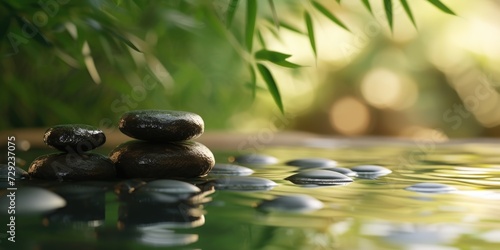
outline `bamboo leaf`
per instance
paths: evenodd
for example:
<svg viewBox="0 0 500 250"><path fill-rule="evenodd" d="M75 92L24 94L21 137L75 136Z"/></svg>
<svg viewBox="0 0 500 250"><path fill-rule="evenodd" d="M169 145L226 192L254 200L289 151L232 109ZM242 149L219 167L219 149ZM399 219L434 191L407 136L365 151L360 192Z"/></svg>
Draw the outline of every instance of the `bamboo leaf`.
<svg viewBox="0 0 500 250"><path fill-rule="evenodd" d="M119 40L124 43L131 48L138 52L141 52L132 42L123 35L112 29L108 27L105 27L105 30Z"/></svg>
<svg viewBox="0 0 500 250"><path fill-rule="evenodd" d="M285 22L281 21L280 22L280 26L291 31L301 34L304 34L304 32L293 26Z"/></svg>
<svg viewBox="0 0 500 250"><path fill-rule="evenodd" d="M284 109L280 93L275 81L271 73L268 69L268 68L263 65L258 63L257 66L259 72L262 77L266 83L267 86L270 93L279 109L280 109L281 113L284 113Z"/></svg>
<svg viewBox="0 0 500 250"><path fill-rule="evenodd" d="M275 6L273 0L268 0L268 2L269 2L272 13L272 17L274 22L274 24L277 29L279 29L280 25L279 27L279 21Z"/></svg>
<svg viewBox="0 0 500 250"><path fill-rule="evenodd" d="M315 58L317 57L317 52L315 38L314 30L312 20L309 13L307 12L304 13L304 18L306 23L307 31L311 47L313 51Z"/></svg>
<svg viewBox="0 0 500 250"><path fill-rule="evenodd" d="M299 68L303 66L293 63L292 63L288 61L285 60L283 61L272 62L275 63L277 65L288 68Z"/></svg>
<svg viewBox="0 0 500 250"><path fill-rule="evenodd" d="M438 8L442 11L449 14L453 15L457 15L454 12L445 5L439 0L426 0Z"/></svg>
<svg viewBox="0 0 500 250"><path fill-rule="evenodd" d="M250 71L250 85L252 89L252 99L254 100L256 96L257 85L256 82L256 76L254 68L252 65L249 65Z"/></svg>
<svg viewBox="0 0 500 250"><path fill-rule="evenodd" d="M260 31L259 29L257 32L257 36L260 43L263 48L266 48L266 44L261 32Z"/></svg>
<svg viewBox="0 0 500 250"><path fill-rule="evenodd" d="M392 0L384 0L384 7L386 14L389 26L391 30L391 33L393 30L393 13L392 4Z"/></svg>
<svg viewBox="0 0 500 250"><path fill-rule="evenodd" d="M252 51L253 39L255 27L257 11L257 0L247 0L247 12L246 21L247 21L246 25L245 38L247 49L248 51Z"/></svg>
<svg viewBox="0 0 500 250"><path fill-rule="evenodd" d="M364 5L369 12L373 15L373 13L369 0L362 0L363 5Z"/></svg>
<svg viewBox="0 0 500 250"><path fill-rule="evenodd" d="M312 3L313 7L314 7L326 17L341 27L348 31L350 31L344 23L342 22L335 16L330 12L322 5L319 3L315 1L312 1Z"/></svg>
<svg viewBox="0 0 500 250"><path fill-rule="evenodd" d="M229 3L227 10L226 17L226 26L228 29L231 25L234 18L234 16L236 12L239 1L240 0L231 0Z"/></svg>
<svg viewBox="0 0 500 250"><path fill-rule="evenodd" d="M406 13L410 19L412 23L415 28L417 27L411 10L409 5L408 4L406 0L400 0L401 3Z"/></svg>
<svg viewBox="0 0 500 250"><path fill-rule="evenodd" d="M277 65L289 68L297 68L301 67L301 65L295 64L285 60L291 56L291 55L278 52L274 51L265 50L261 50L255 53L255 58L258 60L265 60L273 63Z"/></svg>

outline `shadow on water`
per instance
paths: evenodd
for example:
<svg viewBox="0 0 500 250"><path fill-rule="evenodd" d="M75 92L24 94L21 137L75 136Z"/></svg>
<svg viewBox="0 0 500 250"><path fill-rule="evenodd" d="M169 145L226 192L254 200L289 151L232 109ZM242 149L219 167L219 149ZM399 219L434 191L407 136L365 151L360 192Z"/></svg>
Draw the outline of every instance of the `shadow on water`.
<svg viewBox="0 0 500 250"><path fill-rule="evenodd" d="M18 181L20 191L25 186L39 187L61 198L66 202L63 207L55 197L54 206L16 214L16 249L108 249L112 248L131 249L156 249L160 247L187 249L427 249L470 249L475 246L481 249L494 249L500 241L500 163L496 145L462 145L440 146L429 152L420 152L410 146L387 146L320 148L281 147L269 148L260 153L276 157L278 161L268 165L237 164L253 169L250 178L215 175L188 181L198 186L196 193L178 194L144 189L146 181L133 180L117 189L117 182L75 182L65 183L23 180ZM285 164L290 160L313 157L335 160L336 166L356 170L357 165L378 165L391 171L373 178L351 177L353 181L342 185L297 185L286 178L310 169ZM287 210L287 205L280 204L277 211L263 212L256 207L264 201L297 194L313 197L323 203L321 207L303 212ZM25 198L18 196L18 206L41 206L28 192ZM215 152L218 163L227 163L236 152ZM2 186L0 203L6 206L7 190ZM8 215L2 213L2 225L8 223ZM2 245L6 234L1 231ZM274 181L272 185L262 179ZM29 155L24 159L30 161Z"/></svg>

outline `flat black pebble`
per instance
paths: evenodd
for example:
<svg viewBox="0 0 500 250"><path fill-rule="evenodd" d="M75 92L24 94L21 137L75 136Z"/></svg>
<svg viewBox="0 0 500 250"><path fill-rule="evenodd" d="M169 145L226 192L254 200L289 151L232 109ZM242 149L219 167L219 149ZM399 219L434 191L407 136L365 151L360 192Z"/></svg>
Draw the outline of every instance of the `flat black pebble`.
<svg viewBox="0 0 500 250"><path fill-rule="evenodd" d="M44 142L49 146L64 152L70 152L79 153L92 150L104 144L106 140L104 133L100 130L94 127L89 125L77 124L69 124L67 125L60 125L54 126L50 128L45 132L44 137Z"/></svg>
<svg viewBox="0 0 500 250"><path fill-rule="evenodd" d="M115 167L109 158L100 154L92 153L75 154L71 153L57 153L55 154L44 155L35 159L31 164L28 171L31 177L35 178L44 179L64 181L67 180L103 180L116 178L116 172Z"/></svg>
<svg viewBox="0 0 500 250"><path fill-rule="evenodd" d="M237 176L232 177L226 177L218 179L214 181L214 185L216 190L224 190L245 191L250 191L269 190L276 186L276 183L268 179L257 177Z"/></svg>
<svg viewBox="0 0 500 250"><path fill-rule="evenodd" d="M285 196L280 196L271 200L267 200L260 203L257 207L257 209L267 212L294 212L299 213L304 212L308 212L316 210L323 208L323 203L315 198L308 195L287 195Z"/></svg>
<svg viewBox="0 0 500 250"><path fill-rule="evenodd" d="M361 166L356 166L351 168L351 170L355 171L358 175L358 177L363 178L371 179L386 175L391 173L392 171L389 169L381 166L375 165L359 165Z"/></svg>
<svg viewBox="0 0 500 250"><path fill-rule="evenodd" d="M337 172L326 170L306 170L285 178L295 184L304 184L325 185L344 185L353 181L352 179L344 175Z"/></svg>
<svg viewBox="0 0 500 250"><path fill-rule="evenodd" d="M318 168L329 167L333 167L337 165L337 162L329 159L323 158L304 158L302 159L297 159L286 162L286 165L299 167L304 168Z"/></svg>
<svg viewBox="0 0 500 250"><path fill-rule="evenodd" d="M180 111L158 110L138 110L128 112L122 115L119 124L119 128L121 132L133 138L141 140L161 142L170 142L187 140L195 138L201 135L204 131L204 120L198 115L193 113Z"/></svg>
<svg viewBox="0 0 500 250"><path fill-rule="evenodd" d="M270 165L278 163L278 159L272 156L260 154L247 154L245 155L240 155L235 157L234 160L235 163L245 164L252 165Z"/></svg>
<svg viewBox="0 0 500 250"><path fill-rule="evenodd" d="M419 192L424 193L446 193L450 192L457 191L457 189L451 186L445 184L437 183L418 183L413 185L406 188L405 189L409 191Z"/></svg>
<svg viewBox="0 0 500 250"><path fill-rule="evenodd" d="M210 172L209 175L225 176L246 176L251 175L254 171L251 169L246 167L233 164L228 164L216 163L213 168Z"/></svg>
<svg viewBox="0 0 500 250"><path fill-rule="evenodd" d="M142 141L130 141L116 147L110 154L110 159L114 162L119 176L127 178L171 178L178 177L189 178L205 176L213 167L215 163L214 157L211 151L201 143L190 141L171 143L153 143Z"/></svg>

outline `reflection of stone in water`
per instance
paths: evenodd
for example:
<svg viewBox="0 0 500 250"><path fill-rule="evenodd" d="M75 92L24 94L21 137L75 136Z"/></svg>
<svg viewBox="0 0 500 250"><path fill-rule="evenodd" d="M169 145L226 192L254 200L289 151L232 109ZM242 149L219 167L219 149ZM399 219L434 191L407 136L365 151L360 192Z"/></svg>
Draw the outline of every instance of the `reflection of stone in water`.
<svg viewBox="0 0 500 250"><path fill-rule="evenodd" d="M389 169L381 166L375 165L361 165L353 167L350 169L356 172L357 172L359 178L366 179L375 179L382 176L392 173L393 172Z"/></svg>
<svg viewBox="0 0 500 250"><path fill-rule="evenodd" d="M269 190L273 188L277 185L275 182L268 179L257 177L234 176L232 177L226 177L214 180L211 184L215 187L216 190L221 190L242 191L260 191Z"/></svg>
<svg viewBox="0 0 500 250"><path fill-rule="evenodd" d="M323 203L315 198L308 195L287 195L285 196L280 196L275 198L271 200L266 200L260 203L256 208L260 210L266 212L286 212L297 213L308 212L316 210L323 208Z"/></svg>
<svg viewBox="0 0 500 250"><path fill-rule="evenodd" d="M300 159L297 159L286 162L286 165L299 167L302 168L318 168L333 167L337 165L337 162L329 159L323 158L304 158Z"/></svg>
<svg viewBox="0 0 500 250"><path fill-rule="evenodd" d="M153 227L144 227L138 228L139 233L140 231L140 236L138 236L138 241L144 244L156 246L162 246L166 247L173 246L178 246L187 245L196 242L199 238L197 234L177 234L171 230L164 228L155 226Z"/></svg>
<svg viewBox="0 0 500 250"><path fill-rule="evenodd" d="M66 206L66 201L60 196L48 190L42 188L34 187L23 187L14 192L6 190L4 191L0 191L0 207L5 208L0 211L0 213L8 213L8 208L13 196L15 200L15 209L16 215L29 214L35 214L42 213L50 211Z"/></svg>
<svg viewBox="0 0 500 250"><path fill-rule="evenodd" d="M345 185L353 181L352 179L340 173L334 171L324 170L305 170L293 175L286 178L285 179L290 181L295 184L308 185Z"/></svg>
<svg viewBox="0 0 500 250"><path fill-rule="evenodd" d="M59 209L46 215L43 222L45 226L52 224L71 224L92 227L96 227L103 224L105 217L105 190L101 188L81 185L65 185L57 188L55 191L56 192L67 200L67 206Z"/></svg>

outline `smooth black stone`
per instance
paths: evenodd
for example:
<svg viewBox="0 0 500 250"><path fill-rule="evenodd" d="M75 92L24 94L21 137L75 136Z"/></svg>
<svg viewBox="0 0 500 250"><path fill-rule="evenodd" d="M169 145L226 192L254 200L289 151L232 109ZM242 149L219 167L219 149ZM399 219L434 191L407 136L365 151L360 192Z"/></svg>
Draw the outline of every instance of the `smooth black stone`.
<svg viewBox="0 0 500 250"><path fill-rule="evenodd" d="M259 154L247 154L245 155L240 155L235 157L233 161L237 163L243 164L254 165L267 165L276 164L278 161L278 159L272 156Z"/></svg>
<svg viewBox="0 0 500 250"><path fill-rule="evenodd" d="M326 170L305 170L307 171L302 171L289 177L285 178L295 184L304 184L325 185L343 185L349 183L353 181L352 179L344 175L337 172Z"/></svg>
<svg viewBox="0 0 500 250"><path fill-rule="evenodd" d="M127 178L190 178L204 176L211 170L215 163L214 157L211 151L201 143L191 141L187 141L175 143L155 143L140 141L130 141L120 145L109 154L116 167L119 176Z"/></svg>
<svg viewBox="0 0 500 250"><path fill-rule="evenodd" d="M308 212L316 210L323 208L323 203L315 198L308 195L287 195L285 196L280 196L271 200L267 200L260 203L257 207L257 209L267 212L271 212L275 211L278 212Z"/></svg>
<svg viewBox="0 0 500 250"><path fill-rule="evenodd" d="M44 137L44 142L49 146L64 152L80 153L94 149L104 144L106 140L104 133L100 130L94 127L89 125L77 124L69 124L67 125L58 125L50 128L45 132Z"/></svg>
<svg viewBox="0 0 500 250"><path fill-rule="evenodd" d="M299 167L304 168L318 168L329 167L333 167L337 165L337 162L329 159L323 158L304 158L302 159L297 159L286 162L286 165Z"/></svg>
<svg viewBox="0 0 500 250"><path fill-rule="evenodd" d="M44 155L37 158L30 165L28 173L34 178L56 180L62 181L71 180L103 180L116 178L116 172L115 167L109 158L100 154L90 153L77 154L71 153L59 153L55 154Z"/></svg>
<svg viewBox="0 0 500 250"><path fill-rule="evenodd" d="M121 132L133 138L141 140L159 142L172 142L188 140L200 136L204 131L204 121L199 115L192 113L180 111L156 110L137 110L128 112L122 115L119 124L119 128Z"/></svg>
<svg viewBox="0 0 500 250"><path fill-rule="evenodd" d="M409 191L425 193L446 193L450 192L457 191L457 189L451 186L445 184L437 183L418 183L413 185L406 188L405 189Z"/></svg>
<svg viewBox="0 0 500 250"><path fill-rule="evenodd" d="M24 170L16 166L14 168L14 175L10 174L8 174L12 172L13 171L9 171L9 167L8 164L0 164L0 179L4 180L4 178L7 182L8 177L12 177L16 179L16 180L23 179L29 177L28 173Z"/></svg>

